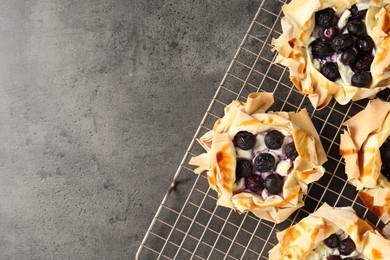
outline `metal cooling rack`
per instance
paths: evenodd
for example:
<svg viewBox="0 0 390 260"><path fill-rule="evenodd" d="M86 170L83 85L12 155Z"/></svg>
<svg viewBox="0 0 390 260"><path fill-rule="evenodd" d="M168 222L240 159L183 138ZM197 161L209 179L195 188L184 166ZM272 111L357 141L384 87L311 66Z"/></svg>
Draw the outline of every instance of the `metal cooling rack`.
<svg viewBox="0 0 390 260"><path fill-rule="evenodd" d="M276 233L298 222L325 202L334 206L352 206L360 217L367 219L381 229L384 225L374 214L367 210L357 195L355 188L346 182L345 166L338 152L340 135L343 129L340 124L366 107L367 100L351 103L342 107L333 100L323 110L314 110L308 99L296 91L289 79L289 73L285 68L272 62L277 54L271 52L271 40L281 35L281 7L286 1L274 1L262 0L260 7L256 14L198 128L173 179L172 184L164 198L137 252L136 259L267 259L269 250L277 243ZM296 111L307 108L329 158L324 166L327 170L322 178L309 186L308 195L304 197L305 206L294 213L283 223L277 224L257 218L252 213L240 215L227 208L216 206L216 192L209 188L206 175L194 175L192 166L188 165L189 158L205 152L195 140L211 129L215 121L223 115L223 108L234 99L245 101L248 94L257 91L274 92L275 102L271 110ZM386 90L378 95L381 99L389 101L390 91Z"/></svg>

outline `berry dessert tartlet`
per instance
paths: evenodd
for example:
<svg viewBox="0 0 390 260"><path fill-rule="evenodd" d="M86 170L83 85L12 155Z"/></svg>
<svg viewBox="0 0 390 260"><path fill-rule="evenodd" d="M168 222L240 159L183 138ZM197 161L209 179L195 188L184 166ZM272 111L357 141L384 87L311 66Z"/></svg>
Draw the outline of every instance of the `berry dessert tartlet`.
<svg viewBox="0 0 390 260"><path fill-rule="evenodd" d="M301 93L307 94L314 107L319 109L325 107L333 96L342 105L346 104L351 100L355 101L366 98L373 98L379 91L390 87L390 35L390 10L389 1L373 0L292 0L289 4L285 4L282 9L285 16L281 21L283 33L279 38L273 40L273 45L278 54L275 62L288 67L290 71L290 79Z"/></svg>
<svg viewBox="0 0 390 260"><path fill-rule="evenodd" d="M348 181L355 186L359 192L359 196L368 208L376 214L386 223L390 221L390 102L381 101L380 99L376 99L369 102L366 108L344 123L347 127L346 131L341 135L340 149L340 153L345 160L346 170L348 177Z"/></svg>
<svg viewBox="0 0 390 260"><path fill-rule="evenodd" d="M303 205L302 197L307 191L307 184L318 180L324 173L324 169L321 165L326 161L326 156L318 135L305 109L298 113L290 112L265 112L273 103L273 97L271 93L253 93L248 96L247 103L235 100L225 108L225 115L215 123L214 128L198 140L207 152L191 159L190 164L198 166L194 172L198 174L206 170L210 187L218 192L218 199L217 204L234 209L240 213L249 211L261 218L278 223L285 220L292 212Z"/></svg>
<svg viewBox="0 0 390 260"><path fill-rule="evenodd" d="M303 219L298 223L276 234L279 242L269 253L269 260L280 260L284 259L295 260L338 260L342 259L349 260L370 260L389 259L390 245L390 241L385 238L367 222L359 218L351 207L333 208L325 204L315 212Z"/></svg>

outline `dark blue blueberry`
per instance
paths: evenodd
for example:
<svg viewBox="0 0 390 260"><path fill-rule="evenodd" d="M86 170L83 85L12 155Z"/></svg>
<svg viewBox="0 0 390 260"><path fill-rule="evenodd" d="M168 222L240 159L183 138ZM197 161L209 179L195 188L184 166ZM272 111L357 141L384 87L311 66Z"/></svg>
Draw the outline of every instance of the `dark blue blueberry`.
<svg viewBox="0 0 390 260"><path fill-rule="evenodd" d="M236 180L238 180L242 178L242 177L246 178L252 175L253 171L253 165L251 160L245 159L239 159L238 161L237 159L236 170Z"/></svg>
<svg viewBox="0 0 390 260"><path fill-rule="evenodd" d="M340 34L334 38L332 42L332 48L338 53L340 53L350 48L354 45L354 41L353 37L349 34Z"/></svg>
<svg viewBox="0 0 390 260"><path fill-rule="evenodd" d="M353 5L350 10L351 12L351 18L354 19L364 19L367 11L367 9L363 10L361 10L359 11L356 5Z"/></svg>
<svg viewBox="0 0 390 260"><path fill-rule="evenodd" d="M367 87L370 85L372 81L372 77L370 72L364 71L358 71L353 75L351 79L351 83L353 86L360 87Z"/></svg>
<svg viewBox="0 0 390 260"><path fill-rule="evenodd" d="M345 239L340 242L339 249L341 255L348 255L352 253L356 248L354 241L350 238L346 238L348 239Z"/></svg>
<svg viewBox="0 0 390 260"><path fill-rule="evenodd" d="M340 59L343 64L347 65L351 65L353 61L357 58L358 52L353 48L348 48L350 49L345 50L341 55Z"/></svg>
<svg viewBox="0 0 390 260"><path fill-rule="evenodd" d="M375 45L374 42L370 36L365 36L356 40L356 47L358 51L362 52L366 52L371 53Z"/></svg>
<svg viewBox="0 0 390 260"><path fill-rule="evenodd" d="M324 241L325 245L330 248L335 248L339 246L340 242L338 236L335 234L330 235L328 238L327 237Z"/></svg>
<svg viewBox="0 0 390 260"><path fill-rule="evenodd" d="M271 174L265 178L264 182L264 186L267 191L271 194L274 195L278 194L282 191L283 185L283 179L280 175L276 174Z"/></svg>
<svg viewBox="0 0 390 260"><path fill-rule="evenodd" d="M255 159L255 165L256 169L260 172L267 172L271 170L275 167L275 160L274 156L268 153L260 153Z"/></svg>
<svg viewBox="0 0 390 260"><path fill-rule="evenodd" d="M327 41L331 41L329 42L333 41L333 39L338 35L339 31L340 30L336 27L331 27L324 29L322 33L322 38L326 40Z"/></svg>
<svg viewBox="0 0 390 260"><path fill-rule="evenodd" d="M243 150L248 150L252 149L255 145L256 143L256 136L246 131L239 131L235 136L233 140L234 146L235 146Z"/></svg>
<svg viewBox="0 0 390 260"><path fill-rule="evenodd" d="M280 132L276 130L272 130L265 135L264 141L266 146L270 149L277 149L281 148L285 136Z"/></svg>
<svg viewBox="0 0 390 260"><path fill-rule="evenodd" d="M297 151L294 143L290 143L285 146L285 153L288 158L292 160L295 160L298 156L299 155Z"/></svg>
<svg viewBox="0 0 390 260"><path fill-rule="evenodd" d="M330 43L328 42L318 41L314 41L312 45L312 52L314 57L316 58L320 58L329 56L333 54L334 52Z"/></svg>
<svg viewBox="0 0 390 260"><path fill-rule="evenodd" d="M251 192L256 193L260 195L262 190L264 189L263 179L260 176L256 175L251 175L250 177L246 178L245 183L246 186Z"/></svg>
<svg viewBox="0 0 390 260"><path fill-rule="evenodd" d="M350 9L349 9L351 13L351 17L355 19L357 18L359 11L355 3L354 5L352 5Z"/></svg>
<svg viewBox="0 0 390 260"><path fill-rule="evenodd" d="M366 27L363 21L358 19L359 20L352 20L347 23L347 29L349 33L350 34L357 37L362 36L366 34Z"/></svg>
<svg viewBox="0 0 390 260"><path fill-rule="evenodd" d="M359 71L369 71L373 60L373 56L370 54L365 54L358 56L351 66L352 70L356 72Z"/></svg>
<svg viewBox="0 0 390 260"><path fill-rule="evenodd" d="M334 10L330 8L325 8L327 9L324 9L315 13L315 24L320 27L325 28L332 26L334 22L335 11Z"/></svg>
<svg viewBox="0 0 390 260"><path fill-rule="evenodd" d="M338 255L331 255L327 257L327 260L341 260L342 258Z"/></svg>
<svg viewBox="0 0 390 260"><path fill-rule="evenodd" d="M320 71L326 78L332 81L334 81L341 77L340 76L337 63L332 62L326 62L321 66Z"/></svg>

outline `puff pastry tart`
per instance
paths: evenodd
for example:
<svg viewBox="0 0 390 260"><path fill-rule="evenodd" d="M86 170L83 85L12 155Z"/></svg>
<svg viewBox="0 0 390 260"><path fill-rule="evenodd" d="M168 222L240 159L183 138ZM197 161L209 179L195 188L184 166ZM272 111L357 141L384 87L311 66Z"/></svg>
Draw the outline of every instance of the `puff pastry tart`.
<svg viewBox="0 0 390 260"><path fill-rule="evenodd" d="M210 187L218 192L218 199L217 204L234 209L240 213L249 211L261 218L278 223L284 220L294 211L303 205L302 197L307 191L307 184L317 180L324 174L324 169L321 165L326 161L326 156L318 135L305 109L298 113L290 112L264 112L274 103L272 93L253 93L248 96L247 103L234 101L225 108L225 115L215 123L214 128L198 140L207 152L191 159L190 164L198 166L194 172L198 174L206 170Z"/></svg>
<svg viewBox="0 0 390 260"><path fill-rule="evenodd" d="M385 222L390 221L390 136L390 102L381 101L380 99L376 99L369 102L366 108L344 123L347 127L346 131L341 135L340 150L340 154L344 157L348 179L359 191L359 195L368 208L376 214Z"/></svg>
<svg viewBox="0 0 390 260"><path fill-rule="evenodd" d="M322 108L327 105L333 96L339 103L344 105L351 100L357 100L374 97L379 91L390 87L390 11L389 0L292 0L289 4L285 4L282 9L285 16L281 21L283 33L279 38L273 40L273 45L278 54L275 62L287 66L290 71L290 78L300 92L307 94L315 108Z"/></svg>
<svg viewBox="0 0 390 260"><path fill-rule="evenodd" d="M333 208L325 204L320 208L296 224L277 234L277 238L279 242L269 253L269 260L276 260L288 259L293 260L321 260L326 259L330 260L347 259L363 260L364 259L374 260L385 259L390 259L390 241L385 238L367 222L359 218L351 207Z"/></svg>

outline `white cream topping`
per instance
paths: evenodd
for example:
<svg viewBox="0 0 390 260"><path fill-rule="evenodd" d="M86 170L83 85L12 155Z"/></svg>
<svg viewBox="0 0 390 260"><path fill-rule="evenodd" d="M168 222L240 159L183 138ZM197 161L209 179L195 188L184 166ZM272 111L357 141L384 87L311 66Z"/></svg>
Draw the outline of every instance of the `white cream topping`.
<svg viewBox="0 0 390 260"><path fill-rule="evenodd" d="M337 63L340 75L345 85L351 85L351 79L354 74L350 66L346 65L344 65L341 61L339 57L337 60Z"/></svg>
<svg viewBox="0 0 390 260"><path fill-rule="evenodd" d="M255 153L258 152L260 152L266 149L267 149L267 148L264 141L265 134L258 134L256 138L256 143L253 149Z"/></svg>
<svg viewBox="0 0 390 260"><path fill-rule="evenodd" d="M243 150L239 148L235 147L237 148L235 148L237 157L240 158L250 159L251 160L253 156L252 157L252 152L251 148L250 150Z"/></svg>
<svg viewBox="0 0 390 260"><path fill-rule="evenodd" d="M280 161L276 168L276 172L283 176L287 176L288 172L291 167L292 163L290 159L286 159L288 160L284 160Z"/></svg>
<svg viewBox="0 0 390 260"><path fill-rule="evenodd" d="M261 194L261 195L264 201L265 200L269 197L267 190L266 192L266 189L264 189Z"/></svg>
<svg viewBox="0 0 390 260"><path fill-rule="evenodd" d="M341 16L337 24L337 25L339 28L343 28L346 25L351 14L352 13L348 10L345 10Z"/></svg>
<svg viewBox="0 0 390 260"><path fill-rule="evenodd" d="M319 71L320 71L320 67L321 65L319 61L315 59L314 58L313 63L314 67Z"/></svg>
<svg viewBox="0 0 390 260"><path fill-rule="evenodd" d="M322 260L327 258L327 256L332 255L332 254L334 250L328 247L323 243L322 242L308 255L307 255L305 259L310 260Z"/></svg>

